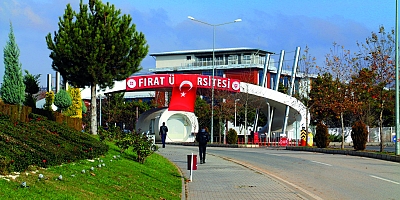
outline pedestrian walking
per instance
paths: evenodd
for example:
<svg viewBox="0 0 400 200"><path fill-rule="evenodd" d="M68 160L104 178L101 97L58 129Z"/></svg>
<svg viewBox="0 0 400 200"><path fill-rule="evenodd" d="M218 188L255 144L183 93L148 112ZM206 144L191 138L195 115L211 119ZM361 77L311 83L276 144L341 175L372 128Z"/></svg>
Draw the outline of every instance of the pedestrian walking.
<svg viewBox="0 0 400 200"><path fill-rule="evenodd" d="M202 128L200 132L196 135L196 140L199 144L199 150L200 164L201 164L205 163L206 157L206 149L207 143L210 139L210 135L209 134L206 130L205 128Z"/></svg>
<svg viewBox="0 0 400 200"><path fill-rule="evenodd" d="M165 122L163 122L162 125L159 130L160 130L159 133L160 137L161 135L162 144L162 148L165 148L165 142L168 130L168 128L165 124Z"/></svg>

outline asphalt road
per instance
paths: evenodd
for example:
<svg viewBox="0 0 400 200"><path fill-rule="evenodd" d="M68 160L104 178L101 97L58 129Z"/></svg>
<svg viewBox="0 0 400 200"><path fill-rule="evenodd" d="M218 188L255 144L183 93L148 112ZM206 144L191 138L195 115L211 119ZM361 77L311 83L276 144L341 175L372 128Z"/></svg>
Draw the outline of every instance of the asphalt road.
<svg viewBox="0 0 400 200"><path fill-rule="evenodd" d="M325 154L312 152L296 151L292 151L280 149L262 148L231 148L207 147L207 153L226 158L234 159L252 167L257 168L270 175L283 184L287 184L309 192L322 199L400 199L400 172L399 163L373 159L353 156Z"/></svg>

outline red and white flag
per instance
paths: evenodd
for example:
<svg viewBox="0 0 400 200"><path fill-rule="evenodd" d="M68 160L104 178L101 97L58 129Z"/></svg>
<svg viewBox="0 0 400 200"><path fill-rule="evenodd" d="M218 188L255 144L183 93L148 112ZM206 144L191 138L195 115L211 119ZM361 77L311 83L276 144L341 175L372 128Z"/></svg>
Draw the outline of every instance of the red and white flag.
<svg viewBox="0 0 400 200"><path fill-rule="evenodd" d="M175 74L174 77L174 86L172 90L171 100L169 106L168 110L171 111L181 111L194 112L194 107L196 98L197 80L197 74Z"/></svg>

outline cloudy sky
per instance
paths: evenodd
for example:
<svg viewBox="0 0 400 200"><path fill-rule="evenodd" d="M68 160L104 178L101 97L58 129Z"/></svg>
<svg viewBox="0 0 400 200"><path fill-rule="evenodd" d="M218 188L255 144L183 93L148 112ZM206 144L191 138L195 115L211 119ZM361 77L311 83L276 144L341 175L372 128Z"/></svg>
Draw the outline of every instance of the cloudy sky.
<svg viewBox="0 0 400 200"><path fill-rule="evenodd" d="M122 13L131 15L138 31L145 34L151 53L182 50L212 49L213 41L213 26L208 26L188 19L188 15L213 25L233 21L240 18L242 22L215 27L215 48L246 47L257 48L277 53L284 49L290 55L298 46L303 50L307 45L312 56L316 57L318 65L323 65L324 57L330 50L335 42L354 52L359 50L355 42L362 42L382 25L388 30L395 27L395 0L279 0L234 0L228 1L214 0L109 0L110 3L121 9ZM66 6L69 2L74 10L78 10L80 0L1 0L0 5L0 46L3 50L7 42L10 29L10 21L12 23L17 43L20 49L20 60L23 70L27 70L32 74L42 74L41 85L46 85L46 74L55 74L51 66L52 61L49 57L50 52L47 48L44 36L58 30L58 18L63 15ZM155 68L155 60L148 55L141 64L144 69ZM3 53L0 53L0 82L2 82L4 71ZM85 4L89 1L83 0Z"/></svg>

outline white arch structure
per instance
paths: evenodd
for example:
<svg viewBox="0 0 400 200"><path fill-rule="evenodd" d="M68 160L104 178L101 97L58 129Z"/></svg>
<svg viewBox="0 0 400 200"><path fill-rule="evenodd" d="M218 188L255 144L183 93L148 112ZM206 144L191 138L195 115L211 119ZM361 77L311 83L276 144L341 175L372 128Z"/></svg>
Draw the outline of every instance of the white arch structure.
<svg viewBox="0 0 400 200"><path fill-rule="evenodd" d="M249 98L256 97L262 97L266 102L261 104L261 110L267 117L270 112L270 116L272 115L272 119L270 124L262 125L264 127L259 131L263 133L271 131L274 132L282 132L284 124L287 124L286 128L287 132L292 132L287 135L290 138L294 138L299 139L300 131L301 127L305 127L307 122L306 120L311 118L307 116L306 107L300 101L295 98L280 92L271 89L248 83L240 82L240 92L250 94ZM108 88L97 93L98 96L106 93L121 92L128 91L126 90L127 84L127 79L122 81L116 81L113 88ZM169 142L192 142L194 138L190 137L186 134L181 136L182 140L177 139L176 134L173 140L166 141ZM163 121L168 121L168 119L161 120L155 120L156 124L153 124L153 133L157 134L160 126ZM85 88L82 92L82 98L90 97L90 88ZM197 118L193 117L188 117L192 120L191 124L198 125ZM144 127L148 127L147 124L140 124L141 131L145 132L149 131L142 129ZM188 116L186 112L182 112L182 116ZM142 121L142 123L149 123L151 122ZM180 111L174 111L175 115ZM194 127L188 129L193 131ZM165 114L168 116L173 116L170 114ZM268 111L270 107L270 111L269 113ZM287 108L289 112L286 112ZM158 109L157 112L161 112Z"/></svg>

